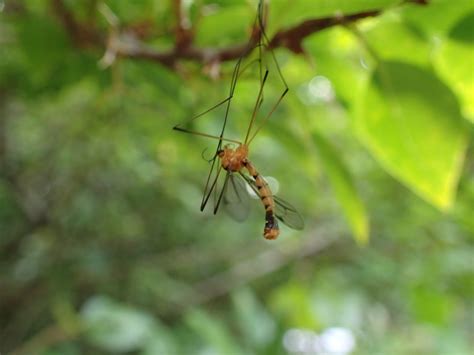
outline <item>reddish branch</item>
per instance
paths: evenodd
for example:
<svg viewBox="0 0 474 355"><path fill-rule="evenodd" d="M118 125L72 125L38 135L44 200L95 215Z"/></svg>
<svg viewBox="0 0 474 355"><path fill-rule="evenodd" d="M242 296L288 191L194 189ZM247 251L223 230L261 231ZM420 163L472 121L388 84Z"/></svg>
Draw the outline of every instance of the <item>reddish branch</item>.
<svg viewBox="0 0 474 355"><path fill-rule="evenodd" d="M270 48L283 47L287 48L295 53L303 53L302 42L306 37L314 33L333 26L350 23L365 18L379 15L381 11L379 10L374 10L346 16L339 16L316 19L312 19L305 21L300 24L289 29L278 31L270 41Z"/></svg>
<svg viewBox="0 0 474 355"><path fill-rule="evenodd" d="M172 68L179 60L190 60L199 62L203 64L233 60L238 58L245 54L249 47L249 43L245 43L223 48L197 47L193 44L194 30L190 25L188 17L183 8L181 0L171 0L176 19L175 36L175 45L172 49L160 51L147 45L140 40L137 34L130 43L130 34L134 34L129 28L122 33L128 36L126 40L121 39L119 34L115 33L114 41L107 40L99 33L88 25L79 23L61 0L51 0L55 12L74 42L81 47L95 45L101 43L103 47L111 43L115 44L113 48L108 47L107 50L113 50L116 56L154 61ZM345 16L343 15L307 20L290 28L279 30L269 41L270 48L284 47L297 54L302 53L303 49L302 43L307 36L337 25L344 25L381 14L382 10L377 9L353 14ZM411 3L421 5L427 5L430 0L401 0L401 3ZM250 45L257 43L260 34L258 28L252 32Z"/></svg>
<svg viewBox="0 0 474 355"><path fill-rule="evenodd" d="M176 17L175 40L176 38L175 44L175 48L177 52L179 52L184 49L188 48L191 44L193 39L193 33L190 27L189 19L183 8L182 1L180 0L174 0L173 3Z"/></svg>
<svg viewBox="0 0 474 355"><path fill-rule="evenodd" d="M77 45L81 47L85 47L97 44L101 42L99 33L94 30L89 24L83 24L78 22L70 11L65 5L62 0L51 0L52 7L57 16L60 20L74 42Z"/></svg>

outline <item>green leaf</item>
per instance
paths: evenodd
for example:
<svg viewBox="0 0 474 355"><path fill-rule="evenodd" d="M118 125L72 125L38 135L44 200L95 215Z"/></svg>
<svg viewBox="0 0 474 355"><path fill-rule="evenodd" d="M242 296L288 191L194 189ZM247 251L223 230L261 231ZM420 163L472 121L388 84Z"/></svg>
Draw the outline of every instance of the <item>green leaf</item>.
<svg viewBox="0 0 474 355"><path fill-rule="evenodd" d="M360 48L360 45L353 34L345 28L334 28L334 29L320 33L316 36L312 36L305 41L305 49L315 58L317 74L325 76L329 79L334 86L338 99L348 106L352 105L357 96L358 88L363 82L368 73L361 64L363 52ZM306 79L310 76L306 76Z"/></svg>
<svg viewBox="0 0 474 355"><path fill-rule="evenodd" d="M429 63L430 48L428 42L417 28L403 21L398 17L394 16L390 13L377 19L374 26L371 22L369 29L363 33L365 37L372 49L376 52L378 56L384 60L401 60L415 64L424 65ZM396 43L396 45L388 45L386 44Z"/></svg>
<svg viewBox="0 0 474 355"><path fill-rule="evenodd" d="M439 80L432 72L409 64L398 62L381 62L364 90L360 92L361 97L356 110L355 128L360 138L372 153L388 171L424 199L443 210L449 208L453 202L467 143L466 130L456 98L448 87Z"/></svg>
<svg viewBox="0 0 474 355"><path fill-rule="evenodd" d="M155 326L154 319L146 313L125 305L119 304L108 298L101 296L97 296L88 300L81 311L81 316L86 329L86 338L94 345L108 351L115 352L126 352L139 349L146 345L153 334L153 330Z"/></svg>
<svg viewBox="0 0 474 355"><path fill-rule="evenodd" d="M312 304L311 291L309 285L291 282L277 289L271 296L270 303L273 313L284 319L285 327L316 328L320 325L319 324L312 310Z"/></svg>
<svg viewBox="0 0 474 355"><path fill-rule="evenodd" d="M356 240L359 244L363 244L367 243L369 236L369 225L368 218L365 207L358 194L356 187L348 169L333 146L320 134L315 132L313 134L315 143L318 149L319 155L324 165L332 186L345 214Z"/></svg>
<svg viewBox="0 0 474 355"><path fill-rule="evenodd" d="M213 318L203 311L194 309L187 314L185 320L188 326L201 336L208 346L220 354L239 354L243 353L235 342L231 335L227 332L225 324L218 320Z"/></svg>
<svg viewBox="0 0 474 355"><path fill-rule="evenodd" d="M437 34L437 35L446 33L458 19L466 13L474 9L474 3L470 0L456 0L456 6L453 6L453 0L430 0L430 4L427 6L405 6L401 8L401 13L403 18L425 32L429 35Z"/></svg>
<svg viewBox="0 0 474 355"><path fill-rule="evenodd" d="M222 8L218 8L216 12L203 17L200 20L196 35L196 42L201 45L227 45L233 43L236 41L245 41L249 29L252 25L257 12L252 12L252 8L244 4L240 4Z"/></svg>
<svg viewBox="0 0 474 355"><path fill-rule="evenodd" d="M399 3L399 0L311 0L303 0L295 2L277 0L272 2L271 6L269 26L271 27L270 34L273 29L279 28L283 28L291 26L311 18L315 18L332 17L336 15L348 15L359 12L384 9Z"/></svg>
<svg viewBox="0 0 474 355"><path fill-rule="evenodd" d="M142 355L169 354L174 354L179 353L174 334L171 330L160 324L156 324L155 329L151 337L148 342L144 348Z"/></svg>
<svg viewBox="0 0 474 355"><path fill-rule="evenodd" d="M436 292L433 292L434 287L421 287L415 287L411 292L409 300L409 304L414 315L420 323L429 323L442 325L448 323L451 318L454 317L454 303L451 297L440 291Z"/></svg>
<svg viewBox="0 0 474 355"><path fill-rule="evenodd" d="M463 114L474 123L474 48L473 44L474 28L474 13L473 11L454 25L450 32L448 37L441 39L434 53L434 67L437 72L459 97L462 107Z"/></svg>
<svg viewBox="0 0 474 355"><path fill-rule="evenodd" d="M266 345L273 339L276 328L274 321L252 291L246 288L232 294L232 300L236 311L236 315L239 322L240 329L246 340L254 347L260 348Z"/></svg>
<svg viewBox="0 0 474 355"><path fill-rule="evenodd" d="M461 42L465 42L472 45L474 42L474 12L471 12L464 17L454 25L449 34L449 36L453 39Z"/></svg>

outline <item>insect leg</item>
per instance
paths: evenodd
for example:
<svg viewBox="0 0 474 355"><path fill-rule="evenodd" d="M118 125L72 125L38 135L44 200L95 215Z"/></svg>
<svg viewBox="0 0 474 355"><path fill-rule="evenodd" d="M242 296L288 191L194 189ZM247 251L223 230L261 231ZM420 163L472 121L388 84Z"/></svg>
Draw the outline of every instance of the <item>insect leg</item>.
<svg viewBox="0 0 474 355"><path fill-rule="evenodd" d="M268 70L266 70L261 84L260 87L259 91L252 115L251 120L249 124L244 142L246 144L247 144L249 136L251 130L257 114L258 108L260 107L262 99L264 85L266 80L268 76Z"/></svg>
<svg viewBox="0 0 474 355"><path fill-rule="evenodd" d="M255 131L250 139L249 138L247 144L250 144L260 130L265 124L279 105L284 97L287 93L289 89L287 87L285 90L274 105L270 111L265 117Z"/></svg>
<svg viewBox="0 0 474 355"><path fill-rule="evenodd" d="M220 193L213 212L215 215L217 212L219 207L222 200L222 198L226 189L231 173L229 170L226 175L222 189Z"/></svg>
<svg viewBox="0 0 474 355"><path fill-rule="evenodd" d="M215 175L215 177L212 183L210 184L211 179L213 175L214 168L217 160L215 156L212 162L212 165L209 172L205 187L201 204L200 210L203 211L212 193L215 188L220 174L222 170L222 166L220 164Z"/></svg>

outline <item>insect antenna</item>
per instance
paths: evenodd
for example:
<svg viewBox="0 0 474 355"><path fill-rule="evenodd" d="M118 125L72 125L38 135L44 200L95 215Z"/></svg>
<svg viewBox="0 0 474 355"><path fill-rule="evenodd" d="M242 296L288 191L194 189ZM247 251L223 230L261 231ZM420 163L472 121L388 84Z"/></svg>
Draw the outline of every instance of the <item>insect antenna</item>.
<svg viewBox="0 0 474 355"><path fill-rule="evenodd" d="M204 155L208 149L208 147L204 148L204 149L201 154L201 158L209 163L210 163L216 158L216 154L215 154L209 159L207 159Z"/></svg>

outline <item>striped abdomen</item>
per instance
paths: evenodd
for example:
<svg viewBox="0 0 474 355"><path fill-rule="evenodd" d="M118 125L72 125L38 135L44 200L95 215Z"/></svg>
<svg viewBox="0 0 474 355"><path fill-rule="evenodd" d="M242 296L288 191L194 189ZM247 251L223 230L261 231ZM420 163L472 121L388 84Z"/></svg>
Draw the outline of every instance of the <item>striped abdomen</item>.
<svg viewBox="0 0 474 355"><path fill-rule="evenodd" d="M246 160L243 163L243 164L255 181L255 185L258 190L259 196L264 206L265 210L265 218L264 237L267 239L276 239L279 234L279 230L278 223L275 217L274 212L274 201L271 190L266 182L258 172L250 161Z"/></svg>

